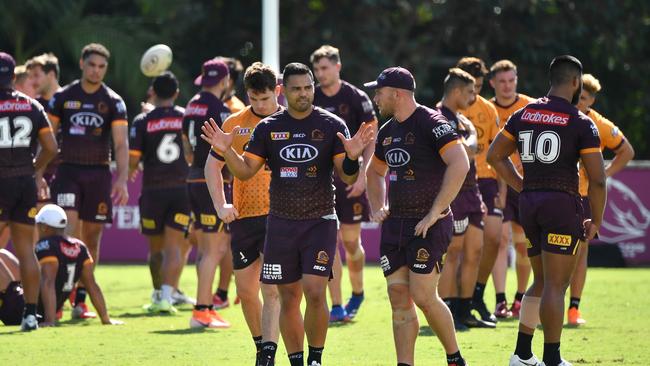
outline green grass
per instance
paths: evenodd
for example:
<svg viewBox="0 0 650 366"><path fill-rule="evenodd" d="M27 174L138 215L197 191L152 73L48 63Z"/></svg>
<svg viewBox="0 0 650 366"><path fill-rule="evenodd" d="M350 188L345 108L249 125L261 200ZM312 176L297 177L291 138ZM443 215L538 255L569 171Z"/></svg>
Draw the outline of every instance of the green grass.
<svg viewBox="0 0 650 366"><path fill-rule="evenodd" d="M28 334L19 332L17 327L0 327L0 365L57 365L61 364L116 365L137 364L158 365L252 365L253 345L239 306L233 306L221 312L233 325L232 329L199 331L189 330L190 308L184 308L175 316L149 316L140 309L150 295L147 266L100 265L97 271L98 280L105 293L111 316L128 322L125 326L107 327L96 320L72 323L67 308L60 327L43 329ZM647 331L650 327L647 292L650 281L650 269L591 269L581 310L589 323L580 329L564 328L562 355L576 365L646 365L650 363L647 353ZM371 266L366 269L366 300L355 322L351 324L330 328L323 360L326 365L396 365L391 329L391 315L382 274L378 267ZM494 330L481 329L458 334L461 350L472 365L506 365L515 344L517 321L504 321ZM444 365L444 352L420 315L422 331L416 346L416 363L422 365ZM194 267L187 267L182 278L182 288L190 294L195 290ZM277 365L289 365L282 344L277 353ZM540 357L542 353L542 334L538 331L534 343L534 350ZM514 273L508 273L508 299L514 291ZM492 306L494 296L490 283L485 297ZM349 285L344 282L344 293L349 293Z"/></svg>

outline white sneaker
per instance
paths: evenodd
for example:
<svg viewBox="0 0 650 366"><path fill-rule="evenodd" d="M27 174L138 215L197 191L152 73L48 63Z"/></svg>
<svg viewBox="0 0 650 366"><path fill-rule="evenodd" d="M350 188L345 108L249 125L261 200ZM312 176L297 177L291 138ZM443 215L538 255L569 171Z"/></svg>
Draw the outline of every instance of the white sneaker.
<svg viewBox="0 0 650 366"><path fill-rule="evenodd" d="M521 359L518 355L514 354L510 357L509 366L541 366L543 365L535 355L534 356L533 354L531 358L525 360Z"/></svg>
<svg viewBox="0 0 650 366"><path fill-rule="evenodd" d="M308 366L321 366L321 364L315 361L311 361L313 362Z"/></svg>
<svg viewBox="0 0 650 366"><path fill-rule="evenodd" d="M562 359L560 364L557 366L572 366L572 364L567 361L563 359ZM545 364L543 362L539 365L544 366L545 366Z"/></svg>
<svg viewBox="0 0 650 366"><path fill-rule="evenodd" d="M21 331L32 331L38 329L38 322L35 316L33 315L28 315L22 319L21 326Z"/></svg>
<svg viewBox="0 0 650 366"><path fill-rule="evenodd" d="M177 289L176 288L172 294L172 304L175 306L187 304L192 305L196 305L196 299L190 297L186 295L181 291Z"/></svg>

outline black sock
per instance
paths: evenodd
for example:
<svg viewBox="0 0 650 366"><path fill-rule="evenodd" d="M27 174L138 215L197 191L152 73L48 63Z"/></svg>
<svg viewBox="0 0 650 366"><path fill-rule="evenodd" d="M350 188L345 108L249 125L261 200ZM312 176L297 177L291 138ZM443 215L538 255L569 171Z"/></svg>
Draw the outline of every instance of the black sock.
<svg viewBox="0 0 650 366"><path fill-rule="evenodd" d="M340 304L333 304L332 306L332 310L335 308L340 308L343 306Z"/></svg>
<svg viewBox="0 0 650 366"><path fill-rule="evenodd" d="M532 350L531 346L533 337L533 335L529 335L524 333L520 331L518 334L516 346L515 353L520 359L526 360L532 357Z"/></svg>
<svg viewBox="0 0 650 366"><path fill-rule="evenodd" d="M36 316L37 309L37 305L33 303L26 303L24 307L24 310L23 317L25 317L28 315L32 315Z"/></svg>
<svg viewBox="0 0 650 366"><path fill-rule="evenodd" d="M516 292L515 297L515 301L517 301L521 302L523 298L524 294L525 293L520 292Z"/></svg>
<svg viewBox="0 0 650 366"><path fill-rule="evenodd" d="M216 292L216 294L222 301L226 301L228 297L228 292L229 291L218 288Z"/></svg>
<svg viewBox="0 0 650 366"><path fill-rule="evenodd" d="M304 366L303 357L304 352L296 352L288 355L289 360L291 366Z"/></svg>
<svg viewBox="0 0 650 366"><path fill-rule="evenodd" d="M319 364L321 363L321 359L324 348L325 347L316 347L308 346L308 350L309 350L308 354L307 365L311 365L314 361L318 363Z"/></svg>
<svg viewBox="0 0 650 366"><path fill-rule="evenodd" d="M550 366L556 366L561 363L560 348L560 343L559 342L555 343L544 343L544 348L543 361L545 365Z"/></svg>
<svg viewBox="0 0 650 366"><path fill-rule="evenodd" d="M86 298L86 289L82 287L78 287L76 291L75 304L84 303Z"/></svg>
<svg viewBox="0 0 650 366"><path fill-rule="evenodd" d="M496 293L496 303L498 304L504 302L506 302L506 298L505 293Z"/></svg>
<svg viewBox="0 0 650 366"><path fill-rule="evenodd" d="M261 335L260 336L256 336L252 337L253 340L256 347L256 349L258 353L261 351L262 343L262 339L263 339Z"/></svg>
<svg viewBox="0 0 650 366"><path fill-rule="evenodd" d="M277 348L277 344L273 342L267 341L262 344L259 354L259 366L273 366L276 352Z"/></svg>
<svg viewBox="0 0 650 366"><path fill-rule="evenodd" d="M410 364L404 363L398 363L397 366L411 366Z"/></svg>
<svg viewBox="0 0 650 366"><path fill-rule="evenodd" d="M486 285L487 284L477 282L475 286L475 289L473 295L473 299L478 302L479 301L483 301L484 293Z"/></svg>
<svg viewBox="0 0 650 366"><path fill-rule="evenodd" d="M460 351L455 352L457 353L451 354L447 354L447 361L448 365L461 366L465 366L465 362L460 353Z"/></svg>
<svg viewBox="0 0 650 366"><path fill-rule="evenodd" d="M458 315L461 319L469 316L470 315L471 307L471 298L459 298L458 301Z"/></svg>
<svg viewBox="0 0 650 366"><path fill-rule="evenodd" d="M452 297L454 298L451 298L451 312L452 314L455 319L458 317L459 313L460 303L460 299L456 297Z"/></svg>
<svg viewBox="0 0 650 366"><path fill-rule="evenodd" d="M352 294L352 296L361 297L365 296L364 295L364 291L362 291L358 293L357 293L353 291Z"/></svg>
<svg viewBox="0 0 650 366"><path fill-rule="evenodd" d="M572 297L571 296L570 301L569 309L574 308L579 309L580 302L580 298L576 297Z"/></svg>
<svg viewBox="0 0 650 366"><path fill-rule="evenodd" d="M202 305L198 304L194 306L194 310L202 311L203 310L211 310L212 306L213 305Z"/></svg>

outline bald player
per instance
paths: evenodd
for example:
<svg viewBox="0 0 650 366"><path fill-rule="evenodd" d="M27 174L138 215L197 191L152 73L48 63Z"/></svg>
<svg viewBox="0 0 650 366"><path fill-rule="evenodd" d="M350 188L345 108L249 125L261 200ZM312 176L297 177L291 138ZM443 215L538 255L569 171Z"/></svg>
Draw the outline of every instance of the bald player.
<svg viewBox="0 0 650 366"><path fill-rule="evenodd" d="M600 81L590 74L584 74L582 78L583 87L577 107L582 112L592 119L598 129L601 141L600 148L602 152L606 149L614 152L615 156L605 170L607 177L612 176L623 169L634 156L634 149L622 132L614 123L596 111L592 107L596 100L596 96L601 90ZM588 240L580 249L578 263L571 282L569 307L567 311L567 324L577 326L587 323L581 316L579 307L586 280L588 249ZM580 192L585 218L591 219L591 209L589 205L588 192L589 181L582 164L580 170Z"/></svg>
<svg viewBox="0 0 650 366"><path fill-rule="evenodd" d="M534 331L541 321L544 334L543 366L571 366L561 358L560 349L564 309L564 297L578 259L577 253L584 240L593 238L601 225L606 199L606 179L598 132L595 124L575 107L582 89L582 65L574 56L557 56L550 64L550 89L547 96L534 101L513 114L492 144L488 153L488 161L514 190L521 192L519 202L520 220L529 241L528 253L533 270L534 280L522 300L516 349L510 360L509 366L537 365L539 361L533 354L531 345ZM592 220L584 220L578 187L578 160L582 160L589 178L589 197L593 215ZM519 152L524 172L523 178L516 170L508 157L515 151Z"/></svg>
<svg viewBox="0 0 650 366"><path fill-rule="evenodd" d="M526 239L522 228L519 222L518 193L511 188L508 188L505 207L503 211L503 227L498 256L493 271L493 278L496 294L496 301L495 316L500 319L518 315L522 296L528 285L531 268L526 252ZM499 125L501 129L512 114L534 99L517 92L518 77L516 64L509 60L500 60L490 67L490 84L496 95L490 100L497 110ZM507 250L511 236L516 252L517 293L510 309L508 307L505 292L507 261ZM523 173L519 156L515 154L511 158L521 175Z"/></svg>

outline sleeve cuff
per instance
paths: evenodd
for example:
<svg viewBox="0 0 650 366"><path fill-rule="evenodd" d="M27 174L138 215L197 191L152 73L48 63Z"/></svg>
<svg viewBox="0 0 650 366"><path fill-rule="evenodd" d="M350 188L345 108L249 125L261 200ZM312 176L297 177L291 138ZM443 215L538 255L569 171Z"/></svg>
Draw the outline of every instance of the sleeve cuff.
<svg viewBox="0 0 650 366"><path fill-rule="evenodd" d="M512 134L506 130L504 129L502 129L501 132L503 136L511 140L516 142L516 140Z"/></svg>
<svg viewBox="0 0 650 366"><path fill-rule="evenodd" d="M111 125L112 127L119 126L128 126L128 121L123 119L120 119L112 121Z"/></svg>
<svg viewBox="0 0 650 366"><path fill-rule="evenodd" d="M580 154L596 153L600 153L601 152L600 148L596 147L597 148L588 148L582 149L580 150Z"/></svg>
<svg viewBox="0 0 650 366"><path fill-rule="evenodd" d="M53 256L47 256L40 259L39 258L39 262L40 264L51 263L58 263L58 261L57 257Z"/></svg>
<svg viewBox="0 0 650 366"><path fill-rule="evenodd" d="M132 156L140 157L142 154L143 153L139 150L131 149L129 151L129 155Z"/></svg>
<svg viewBox="0 0 650 366"><path fill-rule="evenodd" d="M57 116L53 114L49 113L47 113L48 117L50 120L51 121L57 123L60 121L60 117Z"/></svg>
<svg viewBox="0 0 650 366"><path fill-rule="evenodd" d="M49 127L44 127L39 130L38 134L41 135L39 134L49 133L53 131L51 127L47 126Z"/></svg>

